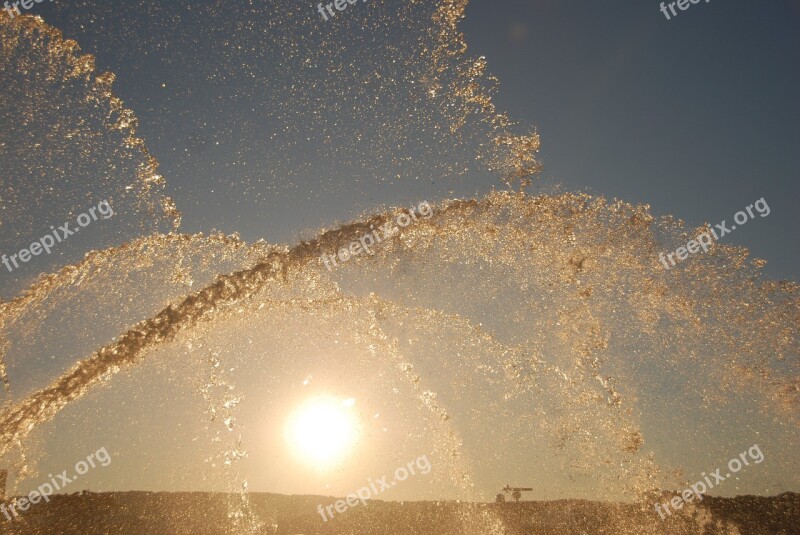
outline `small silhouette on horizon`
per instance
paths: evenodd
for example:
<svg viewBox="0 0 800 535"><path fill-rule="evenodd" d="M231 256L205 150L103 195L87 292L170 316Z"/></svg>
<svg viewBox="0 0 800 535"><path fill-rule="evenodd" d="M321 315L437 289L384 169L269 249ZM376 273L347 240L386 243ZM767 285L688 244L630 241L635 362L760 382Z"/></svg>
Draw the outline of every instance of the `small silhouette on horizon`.
<svg viewBox="0 0 800 535"><path fill-rule="evenodd" d="M503 503L507 501L506 494L511 493L511 497L515 502L519 502L522 496L522 492L526 492L534 490L531 488L515 487L511 487L507 484L504 488L500 489L504 492L496 495L496 503Z"/></svg>

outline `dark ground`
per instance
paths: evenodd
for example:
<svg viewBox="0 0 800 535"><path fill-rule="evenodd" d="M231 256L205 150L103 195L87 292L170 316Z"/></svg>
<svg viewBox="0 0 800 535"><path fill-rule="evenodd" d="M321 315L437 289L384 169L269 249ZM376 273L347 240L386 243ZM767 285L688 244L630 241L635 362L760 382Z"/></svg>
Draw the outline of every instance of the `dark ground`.
<svg viewBox="0 0 800 535"><path fill-rule="evenodd" d="M451 502L371 502L365 507L360 504L325 523L316 511L317 504L332 504L332 498L263 494L250 494L251 507L263 521L273 512L277 528L268 523L259 533L274 535L374 535L393 534L465 535L491 533L491 520L504 526L506 535L573 534L581 535L662 534L738 535L774 534L800 535L800 494L785 493L775 497L743 496L731 499L708 497L697 507L690 503L675 517L662 521L650 503L645 506L571 500L493 504L475 504ZM49 504L34 504L13 523L0 514L0 533L17 534L201 534L252 533L243 527L236 530L229 515L240 498L233 495L206 493L168 493L126 492L122 493L89 493L53 496Z"/></svg>

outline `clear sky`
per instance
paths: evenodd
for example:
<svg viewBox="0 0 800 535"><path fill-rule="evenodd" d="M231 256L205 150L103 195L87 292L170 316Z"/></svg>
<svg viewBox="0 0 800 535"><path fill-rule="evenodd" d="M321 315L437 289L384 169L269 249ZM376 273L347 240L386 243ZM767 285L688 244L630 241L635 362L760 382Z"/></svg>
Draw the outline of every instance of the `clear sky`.
<svg viewBox="0 0 800 535"><path fill-rule="evenodd" d="M701 2L667 21L655 1L623 2L497 0L490 2L471 2L463 25L473 53L487 56L491 71L502 80L497 102L515 117L537 126L542 135L541 157L547 181L651 206L656 215L672 214L692 224L717 223L763 196L774 209L768 218L728 236L730 242L748 247L755 256L768 260L768 274L797 281L800 273L800 245L795 236L800 225L794 205L800 198L800 98L800 56L800 3L795 1L755 2L744 0Z"/></svg>

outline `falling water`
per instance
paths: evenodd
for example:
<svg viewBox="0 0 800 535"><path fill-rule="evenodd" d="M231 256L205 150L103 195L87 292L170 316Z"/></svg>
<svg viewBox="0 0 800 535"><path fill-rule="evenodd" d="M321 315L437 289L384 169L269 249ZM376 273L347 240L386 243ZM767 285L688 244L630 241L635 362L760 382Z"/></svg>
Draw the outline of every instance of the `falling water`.
<svg viewBox="0 0 800 535"><path fill-rule="evenodd" d="M288 244L251 243L220 233L180 235L181 215L138 132L138 119L112 92L113 75L96 73L94 59L40 18L1 16L2 206L3 251L44 233L51 222L71 220L94 199L109 198L119 216L93 230L90 253L8 279L1 289L12 297L0 305L4 405L0 420L0 457L17 481L44 481L56 451L87 452L102 442L114 453L116 474L102 489L225 492L229 533L286 533L283 505L260 503L258 493L344 495L424 452L434 468L427 480L413 480L385 499L428 500L438 508L426 514L439 533L521 533L539 524L478 503L494 498L486 493L512 480L531 487L537 499L610 501L604 523L617 533L656 532L663 525L651 508L668 491L687 487L698 468L709 472L757 441L769 460L755 477L761 495L798 486L798 285L767 280L746 249L720 244L677 269L663 270L657 254L696 235L698 230L620 200L536 188L538 133L524 132L493 105L486 61L469 55L458 25L468 3L454 0L402 6L366 5L368 28L387 35L385 42L342 38L362 22L345 23L325 38L308 31L307 5L225 6L226 12L202 4L180 16L166 7L142 7L157 24L177 24L184 17L216 34L238 29L242 42L286 67L275 80L237 61L237 47L207 51L238 76L253 76L241 93L286 127L267 149L277 192L293 188L279 177L301 172L293 152L312 123L327 141L310 149L369 173L394 166L406 173L427 171L433 179L479 168L505 187L474 199L432 200L432 217L419 219L373 249L329 270L320 260L408 212L408 206L374 208ZM355 399L366 447L326 481L288 464L282 440L282 418L312 390ZM700 503L671 525L674 533L738 532L734 522ZM571 501L563 501L551 525L581 525ZM706 464L686 469L681 451L701 451ZM176 530L189 520L184 510L162 511ZM115 13L82 0L77 4L102 19ZM410 140L423 131L433 148L415 148ZM327 97L353 91L352 107ZM355 119L337 131L333 126L354 109ZM400 155L426 149L418 163ZM109 30L107 46L124 48ZM360 133L370 131L370 145L362 145ZM261 82L276 90L261 97ZM368 510L352 510L349 523ZM324 191L342 186L333 178Z"/></svg>

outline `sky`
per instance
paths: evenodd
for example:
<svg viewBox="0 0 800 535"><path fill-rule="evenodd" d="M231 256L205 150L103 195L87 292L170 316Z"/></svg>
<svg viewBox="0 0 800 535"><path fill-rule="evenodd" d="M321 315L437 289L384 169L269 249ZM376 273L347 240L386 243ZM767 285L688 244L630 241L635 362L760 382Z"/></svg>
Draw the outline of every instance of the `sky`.
<svg viewBox="0 0 800 535"><path fill-rule="evenodd" d="M800 272L800 247L795 236L800 224L795 204L800 198L800 131L796 128L800 115L800 57L794 52L800 48L800 3L792 1L761 3L740 0L700 3L667 21L656 2L499 1L471 3L463 26L473 53L487 56L491 71L502 81L496 102L514 117L535 125L542 136L542 158L545 181L651 206L655 215L674 215L693 225L730 221L736 212L764 196L773 212L727 236L729 243L745 246L757 257L768 260L768 276L796 281Z"/></svg>
<svg viewBox="0 0 800 535"><path fill-rule="evenodd" d="M471 163L461 169L479 135L473 130L451 140L427 129L425 119L435 108L408 104L402 95L417 95L403 69L386 63L387 50L405 58L397 46L415 41L407 13L428 13L426 4L391 0L380 8L358 3L332 21L322 21L312 3L276 4L273 10L259 8L265 19L247 17L246 4L208 2L100 3L57 0L36 5L33 9L96 58L97 70L115 72L114 91L139 119L138 128L184 218L180 231L239 233L244 240L291 243L371 210L455 197L473 198L506 187L489 171ZM472 0L461 23L471 57L486 57L489 73L499 79L493 101L525 130L540 133L542 172L527 191L581 191L650 206L654 215L673 215L695 226L732 220L734 214L763 197L771 209L769 217L757 217L725 237L726 243L744 246L767 261L766 276L775 279L800 280L800 250L796 237L800 214L793 204L800 199L800 99L800 2L784 0L759 4L742 0L701 2L668 21L655 1L632 2ZM168 433L175 422L161 415L154 399L171 398L176 411L192 412L202 405L195 382L173 391L177 371L149 362L44 427L35 440L47 451L41 467L54 470L106 443L126 443L125 422L134 421L152 433L134 438L126 461L143 467L137 472L112 463L108 479L88 480L101 487L144 488L170 474L169 490L195 487L198 475L184 472L171 455L156 456L160 444L170 444L173 456L182 454L180 436ZM294 347L280 349L282 362L293 362L298 390L313 363L303 364L314 343L324 344L324 332L310 332ZM21 281L83 256L87 247L66 247L19 276ZM292 405L264 400L261 412L244 417L256 429L258 420L280 419ZM251 369L236 368L236 381L257 390L254 378L268 375L270 362L259 362ZM91 436L70 439L70 448L55 453L53 445L86 422L90 413ZM252 351L245 336L215 342L234 356ZM392 460L403 464L426 452L410 443L397 451ZM693 469L710 469L729 453L691 460ZM539 489L544 497L567 497L572 488ZM332 365L332 375L350 386L358 380ZM257 459L274 458L276 451L251 445ZM347 352L340 348L325 357L333 363L346 362ZM274 349L275 339L257 340L260 354ZM378 475L365 465L347 481ZM253 488L270 490L269 479L261 473ZM282 482L293 480L289 464L278 469ZM279 490L303 493L304 487L290 482ZM113 219L91 227L93 233L110 229ZM131 234L112 232L112 242L131 238ZM63 221L55 207L46 224ZM267 318L253 317L253 326L270 325ZM386 88L372 106L374 87ZM42 377L53 371L52 363L41 367ZM793 484L789 479L775 483L780 490ZM678 414L667 414L664 421L678 421ZM770 485L760 476L758 490ZM198 422L186 423L193 433Z"/></svg>
<svg viewBox="0 0 800 535"><path fill-rule="evenodd" d="M667 21L656 4L628 2L602 6L592 2L470 1L462 26L472 57L486 56L489 74L500 78L494 101L525 129L540 133L542 173L531 191L552 186L650 205L655 215L674 215L692 225L730 221L735 213L763 197L772 213L726 236L727 243L744 246L768 262L766 272L770 278L798 280L800 252L793 237L799 223L791 204L798 198L798 138L800 62L793 52L798 46L798 2L778 1L758 6L744 0L698 4ZM355 158L337 158L310 146L270 152L290 114L269 108L292 96L295 89L280 86L292 76L279 70L268 54L258 53L256 41L279 52L282 41L249 31L240 33L244 50L237 54L234 46L213 47L196 28L205 14L214 13L208 28L222 35L239 24L234 7L222 11L206 1L184 10L179 2L157 3L140 10L124 3L114 9L58 1L35 6L36 11L95 56L98 70L116 73L115 91L140 119L139 134L160 164L168 191L185 215L183 232L237 232L248 241L290 242L384 204L416 204L425 198L472 197L502 186L494 176L475 168L456 177L441 170L429 171L433 156L416 154L397 164L397 146L376 147L375 153L395 151L370 170ZM357 39L376 39L356 23L364 15L354 8L325 23L312 7L295 6L308 34L299 46L316 53L320 66L337 59L323 47L339 50L344 62L369 61L347 50L347 30ZM259 69L276 80L275 97L245 80ZM297 112L296 122L314 136L313 111ZM272 10L266 22L280 32L280 13ZM347 121L347 96L332 121ZM390 34L403 26L389 20L382 22ZM140 39L150 26L158 39ZM368 151L371 142L357 146L356 151ZM402 103L389 102L390 109L401 109Z"/></svg>

